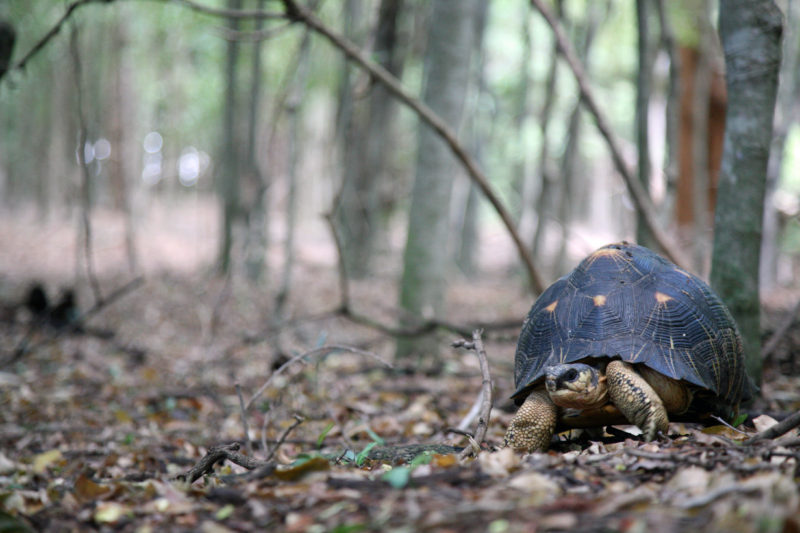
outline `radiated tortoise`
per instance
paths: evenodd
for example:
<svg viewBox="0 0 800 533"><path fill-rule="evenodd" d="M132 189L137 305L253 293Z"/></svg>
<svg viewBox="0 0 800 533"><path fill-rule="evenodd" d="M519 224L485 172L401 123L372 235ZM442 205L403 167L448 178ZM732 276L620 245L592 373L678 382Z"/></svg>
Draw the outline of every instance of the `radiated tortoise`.
<svg viewBox="0 0 800 533"><path fill-rule="evenodd" d="M505 445L524 451L546 451L556 430L632 423L640 428L647 441L667 432L669 419L700 420L714 414L729 419L738 412L739 403L750 398L755 389L745 371L741 339L731 313L706 283L644 247L624 242L602 247L583 260L576 269L550 286L536 301L522 327L515 356L515 402L521 405L506 432Z"/></svg>

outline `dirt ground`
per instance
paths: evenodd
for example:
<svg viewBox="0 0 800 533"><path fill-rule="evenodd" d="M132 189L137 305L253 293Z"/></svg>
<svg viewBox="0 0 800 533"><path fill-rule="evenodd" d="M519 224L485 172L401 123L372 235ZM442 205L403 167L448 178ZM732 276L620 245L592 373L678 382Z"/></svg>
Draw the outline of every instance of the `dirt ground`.
<svg viewBox="0 0 800 533"><path fill-rule="evenodd" d="M139 223L139 263L135 274L127 271L122 220L111 213L98 212L93 220L95 262L104 297L143 274L143 281L98 310L76 332L38 323L18 305L37 279L56 300L65 287L75 287L82 313L95 304L77 246L77 220L56 214L45 224L29 209L0 214L0 531L412 531L800 531L800 438L796 431L748 446L742 440L800 408L800 371L794 358L800 343L800 326L792 326L767 362L762 397L741 429L672 423L668 440L642 443L630 427L609 431L599 441L566 433L550 453L522 455L498 447L512 414L513 356L518 328L533 300L520 277L507 266L514 254L506 248L485 251L484 275L474 280L456 274L449 291L447 321L468 330L483 324L495 400L485 443L477 458L459 459L456 454L411 452L402 460L381 453L393 446L420 444L470 445L462 431L473 432L477 422L468 416L481 391L481 373L475 352L449 347L459 333L437 330L442 357L409 362L393 360L394 338L336 313L340 300L335 251L321 224L304 228L285 316L275 315L275 293L282 259L279 244L271 254L268 281L256 285L235 274L229 280L213 275L216 212L212 205L196 199L176 205L153 206ZM351 284L351 303L358 312L388 325L397 321L395 273L388 265L377 278ZM192 483L178 480L214 446L238 443L240 453L272 465L254 472L226 461ZM794 309L797 293L783 289L765 299L765 339L780 326ZM239 390L245 403L249 440L245 440ZM504 247L504 239L491 237L490 245Z"/></svg>

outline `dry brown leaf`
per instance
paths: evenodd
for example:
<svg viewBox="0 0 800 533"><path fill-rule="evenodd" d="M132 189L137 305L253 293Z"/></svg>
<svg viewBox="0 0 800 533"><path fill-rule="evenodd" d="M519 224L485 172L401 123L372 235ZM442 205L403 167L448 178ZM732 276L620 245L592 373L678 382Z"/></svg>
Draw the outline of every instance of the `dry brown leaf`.
<svg viewBox="0 0 800 533"><path fill-rule="evenodd" d="M515 471L520 467L521 461L519 455L509 448L504 448L496 452L486 453L481 453L478 457L478 461L483 471L493 478L503 478L509 476L511 472Z"/></svg>

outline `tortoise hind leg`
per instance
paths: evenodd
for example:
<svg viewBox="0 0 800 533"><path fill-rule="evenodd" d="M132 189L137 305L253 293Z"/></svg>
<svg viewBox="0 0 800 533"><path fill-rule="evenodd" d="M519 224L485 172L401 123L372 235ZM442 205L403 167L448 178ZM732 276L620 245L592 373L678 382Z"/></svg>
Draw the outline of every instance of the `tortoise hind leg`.
<svg viewBox="0 0 800 533"><path fill-rule="evenodd" d="M519 409L509 425L504 440L503 446L527 452L545 451L549 448L550 442L555 430L558 414L558 409L545 390L536 390L531 393Z"/></svg>
<svg viewBox="0 0 800 533"><path fill-rule="evenodd" d="M632 423L636 425L642 430L645 440L650 441L654 440L659 433L667 434L669 422L666 409L661 399L650 384L634 369L632 365L615 359L607 365L606 373L609 395L612 401L623 415Z"/></svg>

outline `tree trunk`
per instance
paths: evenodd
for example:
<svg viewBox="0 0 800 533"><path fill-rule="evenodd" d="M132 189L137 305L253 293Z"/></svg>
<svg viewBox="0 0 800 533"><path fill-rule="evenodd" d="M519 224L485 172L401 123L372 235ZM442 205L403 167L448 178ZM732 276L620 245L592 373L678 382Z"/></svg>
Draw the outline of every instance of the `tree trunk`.
<svg viewBox="0 0 800 533"><path fill-rule="evenodd" d="M237 81L239 50L238 40L232 39L227 42L227 51L225 63L225 93L224 98L221 167L218 177L223 206L223 220L219 258L220 272L226 275L229 271L231 266L231 252L233 241L233 226L239 210L239 160L237 148L236 121L237 93L238 85ZM233 10L240 10L242 6L242 0L228 0L227 8ZM238 19L232 18L229 22L229 27L234 31L239 28Z"/></svg>
<svg viewBox="0 0 800 533"><path fill-rule="evenodd" d="M491 117L479 114L482 100L485 94L485 79L483 45L483 39L488 13L488 2L479 2L475 10L471 57L475 58L472 70L472 89L474 93L470 110L466 113L470 118L466 126L465 138L468 134L473 155L479 166L483 166L483 149L491 123ZM456 260L461 272L469 276L477 271L476 258L479 235L479 219L480 195L477 187L463 172L459 172L458 182L466 192L462 197L463 202L454 205L456 223L454 229L458 236L458 248L456 252Z"/></svg>
<svg viewBox="0 0 800 533"><path fill-rule="evenodd" d="M653 56L651 52L650 26L649 22L650 0L637 0L636 3L638 43L637 48L638 57L635 124L638 161L637 168L639 180L646 191L650 191L651 163L649 145L649 110L651 90ZM646 224L639 215L637 226L637 242L642 245L650 247L655 247L652 236L647 228Z"/></svg>
<svg viewBox="0 0 800 533"><path fill-rule="evenodd" d="M747 369L757 384L761 381L762 365L760 346L759 258L767 166L771 138L781 52L782 15L772 0L721 0L719 12L719 30L725 55L728 107L715 222L715 235L712 261L711 284L729 307L739 326L743 338Z"/></svg>
<svg viewBox="0 0 800 533"><path fill-rule="evenodd" d="M777 281L777 263L779 251L780 227L778 212L774 204L774 195L780 182L781 169L784 158L787 135L792 124L800 122L800 105L797 96L800 91L800 2L787 2L783 50L783 65L781 70L772 146L769 158L760 269L760 286L762 290L773 288Z"/></svg>
<svg viewBox="0 0 800 533"><path fill-rule="evenodd" d="M267 185L259 163L256 148L258 141L258 124L260 116L261 86L262 69L261 60L262 41L258 40L253 44L251 70L250 89L248 108L246 167L244 175L246 189L248 193L246 212L247 221L245 253L245 271L249 280L256 281L264 279L265 261L268 245ZM260 19L255 21L255 31L260 31L264 22ZM266 0L258 0L257 8L262 11Z"/></svg>
<svg viewBox="0 0 800 533"><path fill-rule="evenodd" d="M125 246L129 271L135 272L138 264L135 241L135 232L132 214L130 188L134 182L132 166L133 161L131 151L132 142L130 133L133 127L131 118L135 108L130 62L127 55L128 35L123 19L127 13L127 6L120 6L121 12L115 14L112 28L113 80L113 102L110 114L110 133L111 151L109 163L109 171L114 208L122 212L125 220Z"/></svg>
<svg viewBox="0 0 800 533"><path fill-rule="evenodd" d="M536 205L536 221L532 244L533 257L543 257L543 241L546 228L548 224L548 216L552 216L552 213L548 213L548 206L554 203L552 197L553 182L556 178L550 168L549 126L553 113L556 83L558 74L558 47L554 36L546 82L544 99L540 113L540 124L541 140L538 161L538 171L536 177L540 183ZM564 18L562 0L556 0L555 5L556 16L562 19ZM523 198L527 199L527 191L523 191Z"/></svg>
<svg viewBox="0 0 800 533"><path fill-rule="evenodd" d="M400 298L402 307L410 316L428 318L440 315L444 312L446 280L451 264L452 252L447 245L449 238L449 210L453 171L455 162L451 151L429 126L422 124L419 130L416 174L412 194ZM474 0L434 0L433 5L424 72L426 78L423 100L446 122L457 129L461 119L469 72L469 53L472 36ZM397 357L406 357L412 354L436 356L438 347L432 337L398 340Z"/></svg>

